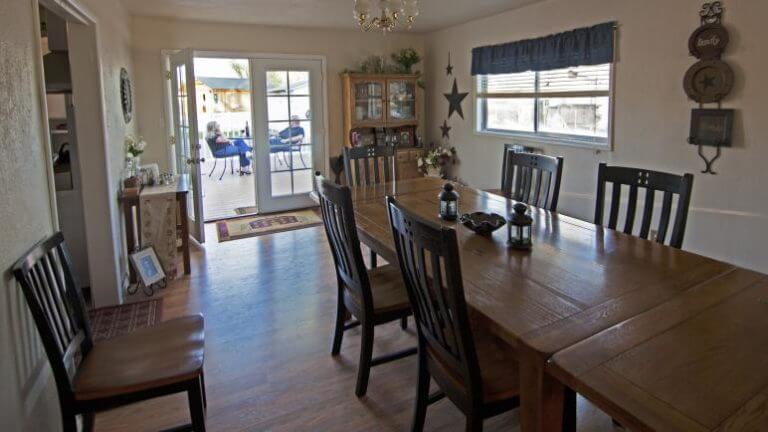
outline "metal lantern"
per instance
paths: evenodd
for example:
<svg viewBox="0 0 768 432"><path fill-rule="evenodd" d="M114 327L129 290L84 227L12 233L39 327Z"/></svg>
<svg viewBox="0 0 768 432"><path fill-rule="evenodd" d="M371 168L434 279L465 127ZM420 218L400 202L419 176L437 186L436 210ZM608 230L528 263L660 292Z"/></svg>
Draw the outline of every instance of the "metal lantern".
<svg viewBox="0 0 768 432"><path fill-rule="evenodd" d="M439 200L439 217L444 220L449 221L455 221L458 217L458 202L459 194L454 189L453 185L450 182L443 185L443 189L438 196Z"/></svg>
<svg viewBox="0 0 768 432"><path fill-rule="evenodd" d="M532 227L532 218L527 214L528 206L522 203L516 203L513 207L513 212L509 219L508 228L508 244L511 248L523 250L527 250L531 249L532 245L531 231Z"/></svg>

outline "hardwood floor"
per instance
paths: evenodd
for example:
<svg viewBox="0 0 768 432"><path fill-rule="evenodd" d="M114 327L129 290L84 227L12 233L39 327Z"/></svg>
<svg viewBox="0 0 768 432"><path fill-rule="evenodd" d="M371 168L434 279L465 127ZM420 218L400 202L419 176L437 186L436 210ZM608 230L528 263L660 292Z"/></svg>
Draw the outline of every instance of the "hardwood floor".
<svg viewBox="0 0 768 432"><path fill-rule="evenodd" d="M359 400L354 394L360 337L359 329L346 331L340 357L330 356L330 340L335 308L335 280L332 259L322 226L217 244L213 226L209 224L205 250L192 250L192 275L175 281L161 293L164 297L162 318L167 319L190 313L203 312L206 322L206 353L205 366L208 407L207 427L209 431L399 431L410 430L416 378L416 358L412 357L373 368L367 396ZM97 415L96 431L155 431L188 422L187 399L175 396L137 404ZM416 342L412 318L408 331L402 331L397 322L376 328L374 355L414 346ZM464 417L449 401L444 400L428 408L425 431L464 431ZM579 431L613 431L610 418L579 398ZM512 412L486 421L486 431L518 431L517 412Z"/></svg>

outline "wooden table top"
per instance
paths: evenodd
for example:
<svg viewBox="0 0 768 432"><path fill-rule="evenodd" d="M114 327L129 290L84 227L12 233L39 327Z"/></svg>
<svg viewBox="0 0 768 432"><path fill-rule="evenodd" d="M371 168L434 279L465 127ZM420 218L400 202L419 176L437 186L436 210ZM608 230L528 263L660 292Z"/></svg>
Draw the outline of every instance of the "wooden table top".
<svg viewBox="0 0 768 432"><path fill-rule="evenodd" d="M725 275L694 287L663 304L625 321L556 354L548 365L551 373L563 382L596 402L633 430L682 431L768 431L768 276L746 270L738 269Z"/></svg>
<svg viewBox="0 0 768 432"><path fill-rule="evenodd" d="M444 181L432 178L420 178L381 185L352 188L356 220L361 240L389 262L396 262L384 199L387 194L393 195L410 210L428 219L456 228L468 305L483 318L495 333L514 346L529 350L543 363L558 351L662 303L694 286L733 271L735 267L702 256L668 247L563 215L532 207L534 247L528 252L509 249L506 244L506 229L502 228L489 237L480 236L459 224L441 221L437 216L439 190ZM494 212L506 217L511 211L514 201L465 186L456 185L461 213L480 211Z"/></svg>

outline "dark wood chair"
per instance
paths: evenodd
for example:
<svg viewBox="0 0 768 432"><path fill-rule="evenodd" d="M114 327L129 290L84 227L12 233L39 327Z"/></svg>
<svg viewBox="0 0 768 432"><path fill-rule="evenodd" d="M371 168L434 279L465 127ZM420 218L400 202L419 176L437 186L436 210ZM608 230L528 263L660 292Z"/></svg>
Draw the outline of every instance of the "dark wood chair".
<svg viewBox="0 0 768 432"><path fill-rule="evenodd" d="M373 358L372 355L375 326L400 319L402 329L407 328L407 317L412 313L399 268L391 265L382 266L371 270L366 270L360 249L353 209L350 189L345 186L336 185L317 174L316 181L323 221L335 264L338 284L338 296L335 326L331 353L335 356L339 354L344 331L359 326L361 327L361 347L357 381L355 393L359 397L365 396L367 389L371 367L399 359L416 353L416 347ZM346 322L349 314L355 317L356 321Z"/></svg>
<svg viewBox="0 0 768 432"><path fill-rule="evenodd" d="M83 430L93 430L94 413L152 398L183 392L188 394L191 424L184 427L197 431L205 431L205 411L206 401L203 369L204 347L204 324L202 315L183 317L94 344L83 297L75 282L71 269L70 259L61 233L57 233L39 243L14 265L13 272L25 296L51 366L57 387L64 432L77 431L77 415L83 416Z"/></svg>
<svg viewBox="0 0 768 432"><path fill-rule="evenodd" d="M501 194L506 197L552 211L557 211L564 159L560 157L554 157L537 154L516 152L506 145L503 156Z"/></svg>
<svg viewBox="0 0 768 432"><path fill-rule="evenodd" d="M366 147L345 147L343 152L345 177L348 186L362 186L372 185L394 181L397 174L396 148L392 146L368 146ZM371 250L370 255L371 268L377 267L377 255Z"/></svg>
<svg viewBox="0 0 768 432"><path fill-rule="evenodd" d="M618 224L622 198L622 185L627 186L629 192L622 231L627 234L633 234L640 188L645 190L641 222L637 235L644 239L649 239L655 206L657 191L662 194L661 214L659 215L656 236L650 240L665 244L671 220L674 194L678 196L674 219L668 245L675 248L681 248L683 243L694 177L690 174L678 175L642 169L612 166L602 163L599 165L595 215L595 224L604 226L604 215L606 184L612 183L611 201L607 227L616 230Z"/></svg>
<svg viewBox="0 0 768 432"><path fill-rule="evenodd" d="M446 395L466 416L466 431L482 431L483 420L519 406L519 377L515 352L479 327L472 324L465 301L456 235L453 229L439 226L414 215L399 205L393 197L387 197L387 206L399 262L413 309L418 333L418 372L417 393L412 431L421 431L424 425L427 406ZM430 379L434 379L443 393L429 394Z"/></svg>

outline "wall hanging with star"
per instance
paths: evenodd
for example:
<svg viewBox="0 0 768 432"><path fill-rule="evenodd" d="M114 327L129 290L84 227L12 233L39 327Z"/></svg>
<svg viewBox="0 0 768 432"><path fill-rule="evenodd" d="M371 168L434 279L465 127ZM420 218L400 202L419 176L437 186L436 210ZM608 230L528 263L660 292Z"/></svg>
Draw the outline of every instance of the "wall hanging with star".
<svg viewBox="0 0 768 432"><path fill-rule="evenodd" d="M452 89L451 93L445 93L444 96L448 100L449 104L449 108L448 117L449 119L454 112L458 113L461 118L464 119L463 111L461 105L462 101L466 98L469 93L467 92L458 92L457 78L454 78Z"/></svg>
<svg viewBox="0 0 768 432"><path fill-rule="evenodd" d="M709 3L705 3L699 13L701 24L693 33L689 40L689 50L691 55L700 60L690 67L685 75L683 85L685 91L689 98L699 103L699 109L692 109L689 143L697 146L699 155L705 163L705 168L701 173L716 174L712 169L712 165L721 155L721 147L731 147L734 110L722 109L721 102L732 90L734 82L734 73L728 64L720 59L729 41L729 33L721 23L723 8L720 0ZM715 155L709 159L704 153L703 145L717 148ZM717 108L704 108L704 104L716 104Z"/></svg>

